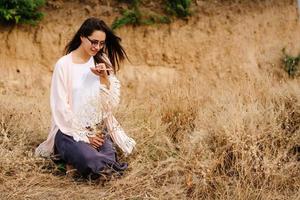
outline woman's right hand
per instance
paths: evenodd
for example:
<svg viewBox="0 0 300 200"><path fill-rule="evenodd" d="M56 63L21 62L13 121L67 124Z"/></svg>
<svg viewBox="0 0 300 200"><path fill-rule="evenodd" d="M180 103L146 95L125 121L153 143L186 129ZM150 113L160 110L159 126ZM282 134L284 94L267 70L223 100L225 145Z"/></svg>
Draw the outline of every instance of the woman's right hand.
<svg viewBox="0 0 300 200"><path fill-rule="evenodd" d="M95 135L97 136L89 137L88 137L90 144L96 149L102 146L104 142L104 137L102 133L98 134Z"/></svg>

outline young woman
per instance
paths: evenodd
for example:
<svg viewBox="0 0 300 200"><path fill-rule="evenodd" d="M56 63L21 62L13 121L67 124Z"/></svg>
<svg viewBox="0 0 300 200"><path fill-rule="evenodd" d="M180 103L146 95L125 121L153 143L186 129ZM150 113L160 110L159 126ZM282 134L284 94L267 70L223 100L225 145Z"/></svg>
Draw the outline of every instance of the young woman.
<svg viewBox="0 0 300 200"><path fill-rule="evenodd" d="M116 156L116 151L114 144L121 148L125 154L130 154L135 145L135 141L126 135L124 131L112 113L113 108L119 104L120 84L115 75L119 68L119 64L127 57L126 53L120 43L121 39L115 35L103 21L96 18L88 18L81 26L72 39L66 46L66 55L62 57L57 61L52 78L50 100L52 119L52 124L50 132L46 141L39 145L35 151L38 156L48 157L52 154L59 154L60 158L67 163L67 170L74 168L83 175L96 174L109 170L121 172L127 168L127 163L118 163Z"/></svg>

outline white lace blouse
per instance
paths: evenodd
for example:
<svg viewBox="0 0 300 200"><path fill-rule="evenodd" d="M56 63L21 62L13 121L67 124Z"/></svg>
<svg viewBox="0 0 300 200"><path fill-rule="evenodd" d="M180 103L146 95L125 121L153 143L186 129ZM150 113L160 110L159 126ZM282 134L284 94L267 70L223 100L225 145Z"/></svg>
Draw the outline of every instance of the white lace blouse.
<svg viewBox="0 0 300 200"><path fill-rule="evenodd" d="M92 132L85 127L91 127L100 122L103 121L108 129L108 132L115 143L122 149L125 154L130 154L132 151L136 143L132 138L128 137L112 113L113 108L119 104L120 96L120 83L115 75L109 75L110 86L108 90L105 85L100 84L99 77L91 72L90 67L94 67L94 61L92 56L89 61L83 64L76 64L72 62L72 58L71 53L60 58L57 62L55 66L52 78L50 97L50 102L52 117L51 128L47 140L42 143L36 148L35 153L37 156L48 157L54 152L54 139L56 134L59 129L65 134L73 137L75 141L81 141L89 143L88 137ZM108 56L102 57L109 63Z"/></svg>

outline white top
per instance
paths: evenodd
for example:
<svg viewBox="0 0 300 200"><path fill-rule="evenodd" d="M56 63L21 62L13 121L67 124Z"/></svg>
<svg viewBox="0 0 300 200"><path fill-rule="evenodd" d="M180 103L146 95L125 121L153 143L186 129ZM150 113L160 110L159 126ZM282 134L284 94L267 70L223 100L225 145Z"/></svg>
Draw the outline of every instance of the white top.
<svg viewBox="0 0 300 200"><path fill-rule="evenodd" d="M97 100L101 101L100 96L100 81L98 76L93 73L89 68L94 67L94 61L92 56L86 63L81 64L77 64L72 62L72 56L70 56L73 67L72 72L72 109L76 118L78 123L79 129L83 129L88 126L92 126L102 120L101 111L97 107Z"/></svg>
<svg viewBox="0 0 300 200"><path fill-rule="evenodd" d="M36 155L45 157L49 157L53 153L54 147L54 139L56 134L59 129L65 134L73 137L75 141L82 141L89 143L88 135L91 132L85 128L88 126L92 126L99 123L103 120L108 128L108 132L114 141L126 154L130 154L136 143L132 138L128 137L112 113L113 108L119 104L120 90L120 81L113 75L109 75L110 87L108 90L106 86L101 84L98 76L94 75L90 68L94 66L94 61L92 56L87 63L79 64L73 63L71 53L60 58L57 62L55 66L52 78L50 98L50 102L52 117L52 125L47 140L40 144L36 150ZM106 55L102 58L111 64Z"/></svg>

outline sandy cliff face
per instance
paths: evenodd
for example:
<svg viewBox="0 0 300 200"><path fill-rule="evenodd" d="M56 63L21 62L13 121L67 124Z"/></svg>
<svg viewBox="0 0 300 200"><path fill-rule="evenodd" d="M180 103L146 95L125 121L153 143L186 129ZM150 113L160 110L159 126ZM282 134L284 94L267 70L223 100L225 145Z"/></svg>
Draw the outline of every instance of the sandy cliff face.
<svg viewBox="0 0 300 200"><path fill-rule="evenodd" d="M127 27L117 30L118 35L123 39L123 44L132 62L126 63L120 73L125 85L131 81L143 79L156 80L167 82L182 72L199 72L199 76L226 78L233 78L240 68L246 68L250 70L266 70L274 72L279 76L283 75L279 68L282 55L281 49L286 47L289 52L295 54L299 52L300 28L297 13L296 2L290 0L282 2L278 1L263 1L259 3L214 3L202 1L198 1L194 9L194 16L187 21L177 21L169 25L161 25L134 27ZM56 61L63 53L64 46L86 17L91 16L101 17L110 25L118 13L111 4L100 1L97 5L94 1L83 1L76 3L69 2L57 4L58 8L48 7L45 18L35 27L20 25L12 27L1 27L0 36L0 68L1 72L0 79L0 85L3 90L12 89L22 91L27 88L37 88L47 91L53 67Z"/></svg>

